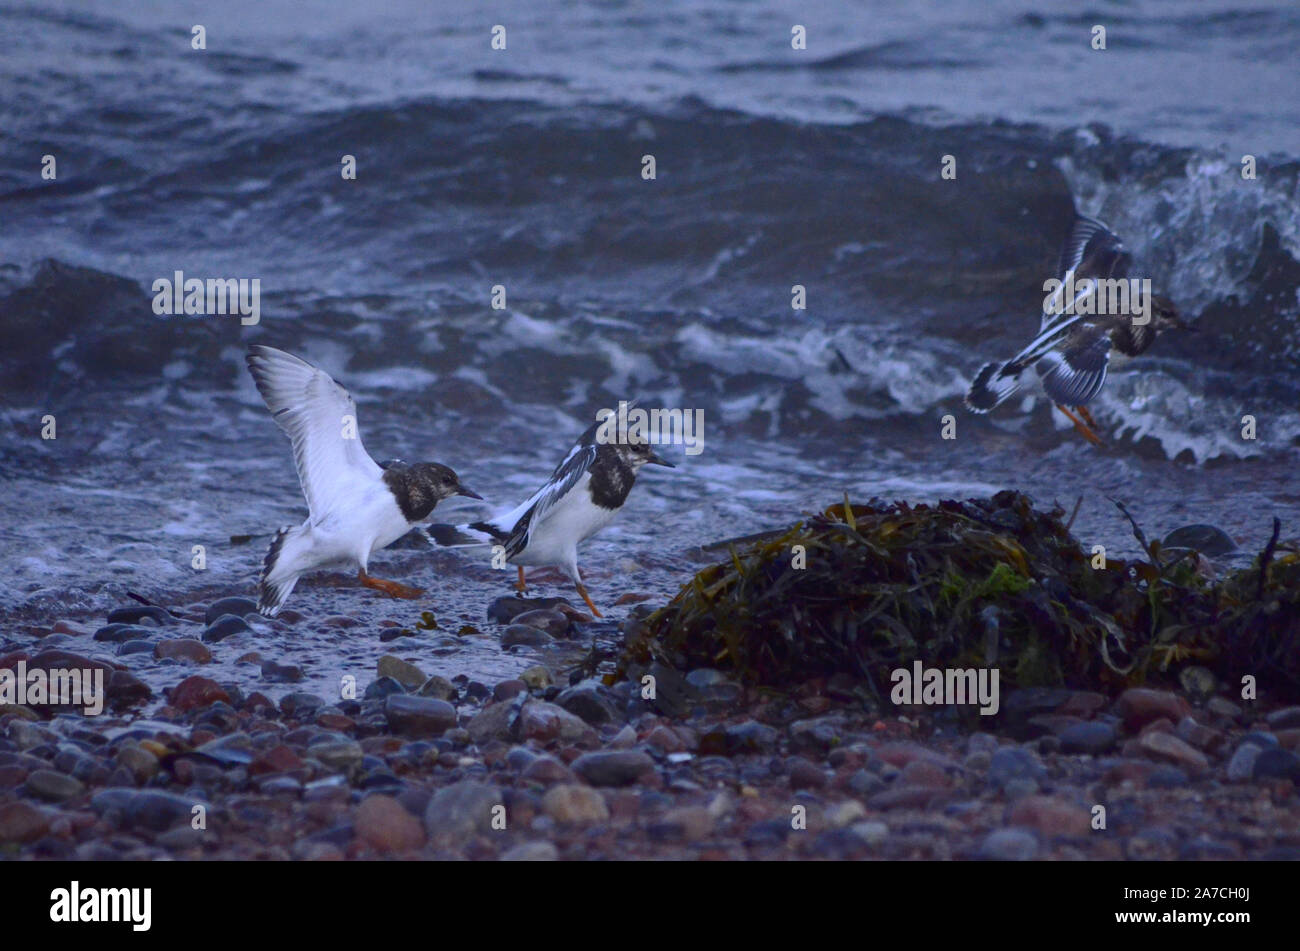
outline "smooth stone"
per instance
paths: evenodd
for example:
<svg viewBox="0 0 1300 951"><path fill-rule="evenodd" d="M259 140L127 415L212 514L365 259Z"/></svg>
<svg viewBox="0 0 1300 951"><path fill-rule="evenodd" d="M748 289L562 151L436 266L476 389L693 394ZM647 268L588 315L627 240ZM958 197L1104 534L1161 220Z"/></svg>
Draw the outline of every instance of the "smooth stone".
<svg viewBox="0 0 1300 951"><path fill-rule="evenodd" d="M131 640L119 644L115 653L120 656L149 653L152 654L155 649L155 643L150 640Z"/></svg>
<svg viewBox="0 0 1300 951"><path fill-rule="evenodd" d="M219 701L229 703L231 698L225 688L208 678L196 675L185 679L168 693L168 700L171 705L181 710L188 710L208 706Z"/></svg>
<svg viewBox="0 0 1300 951"><path fill-rule="evenodd" d="M405 852L421 848L426 840L424 825L395 799L384 794L372 794L361 802L354 819L354 831L357 837L377 851L385 853Z"/></svg>
<svg viewBox="0 0 1300 951"><path fill-rule="evenodd" d="M115 708L125 708L152 699L154 693L150 687L129 671L115 670L108 675L105 692L111 706Z"/></svg>
<svg viewBox="0 0 1300 951"><path fill-rule="evenodd" d="M792 751L800 753L811 753L824 755L837 746L841 740L842 722L836 717L822 717L796 721L790 724L789 729L790 744Z"/></svg>
<svg viewBox="0 0 1300 951"><path fill-rule="evenodd" d="M1017 800L1009 809L1007 818L1009 825L1034 829L1044 837L1064 836L1082 838L1090 834L1091 826L1091 814L1087 809L1054 796L1028 795Z"/></svg>
<svg viewBox="0 0 1300 951"><path fill-rule="evenodd" d="M1084 754L1099 755L1109 751L1115 746L1118 737L1114 727L1107 723L1098 721L1087 721L1067 727L1059 736L1062 752L1069 754Z"/></svg>
<svg viewBox="0 0 1300 951"><path fill-rule="evenodd" d="M1138 739L1138 745L1147 754L1185 768L1195 773L1200 773L1209 768L1209 762L1205 755L1173 734L1154 731L1145 734Z"/></svg>
<svg viewBox="0 0 1300 951"><path fill-rule="evenodd" d="M288 694L281 698L279 706L280 712L285 716L300 719L311 715L325 705L323 699L316 695L307 692L297 691Z"/></svg>
<svg viewBox="0 0 1300 951"><path fill-rule="evenodd" d="M1130 688L1122 693L1117 702L1117 710L1127 729L1134 732L1151 722L1166 717L1173 723L1179 722L1182 718L1191 714L1191 707L1183 698L1173 692L1144 688Z"/></svg>
<svg viewBox="0 0 1300 951"><path fill-rule="evenodd" d="M241 619L251 614L257 614L257 603L251 599L243 597L226 597L213 602L207 609L205 613L205 626L211 627L213 622L226 615L232 616Z"/></svg>
<svg viewBox="0 0 1300 951"><path fill-rule="evenodd" d="M876 774L866 769L858 769L849 779L848 786L853 793L864 798L871 797L885 788L887 782Z"/></svg>
<svg viewBox="0 0 1300 951"><path fill-rule="evenodd" d="M138 828L161 832L182 821L188 824L194 813L195 807L201 805L210 812L210 807L201 800L155 789L107 788L95 794L90 801L91 809L108 820L127 828Z"/></svg>
<svg viewBox="0 0 1300 951"><path fill-rule="evenodd" d="M194 751L213 760L224 766L237 766L249 764L256 755L251 736L242 732L236 732L217 737L201 745Z"/></svg>
<svg viewBox="0 0 1300 951"><path fill-rule="evenodd" d="M392 655L384 655L379 660L377 666L377 673L380 678L388 677L398 682L406 689L415 689L421 687L428 678L417 666Z"/></svg>
<svg viewBox="0 0 1300 951"><path fill-rule="evenodd" d="M105 643L122 643L133 640L146 640L156 636L158 632L156 628L152 629L135 625L115 623L98 629L92 636L93 641Z"/></svg>
<svg viewBox="0 0 1300 951"><path fill-rule="evenodd" d="M315 744L306 751L308 755L315 758L327 767L335 771L344 772L360 766L364 757L364 752L359 743L349 740L339 740Z"/></svg>
<svg viewBox="0 0 1300 951"><path fill-rule="evenodd" d="M473 742L480 745L492 739L507 739L515 734L520 711L520 704L514 701L490 704L473 716L466 728ZM520 696L516 701L524 698Z"/></svg>
<svg viewBox="0 0 1300 951"><path fill-rule="evenodd" d="M581 742L588 743L595 742L595 733L581 718L554 704L536 700L528 700L523 706L519 717L518 726L522 737L545 741L555 739L573 743Z"/></svg>
<svg viewBox="0 0 1300 951"><path fill-rule="evenodd" d="M560 823L571 824L589 824L608 820L610 814L604 797L595 789L589 786L573 784L564 784L551 787L542 798L541 805L543 813Z"/></svg>
<svg viewBox="0 0 1300 951"><path fill-rule="evenodd" d="M512 620L511 626L528 626L544 631L553 638L562 638L571 628L572 622L564 613L553 608L525 612L515 616Z"/></svg>
<svg viewBox="0 0 1300 951"><path fill-rule="evenodd" d="M554 678L551 672L547 667L540 665L535 665L527 668L519 675L519 679L524 681L531 690L539 691L554 684Z"/></svg>
<svg viewBox="0 0 1300 951"><path fill-rule="evenodd" d="M534 758L531 762L524 765L520 774L520 781L528 783L537 783L544 786L549 786L559 783L576 783L576 777L572 771L555 757L548 755L543 755Z"/></svg>
<svg viewBox="0 0 1300 951"><path fill-rule="evenodd" d="M430 799L424 818L424 825L431 838L440 839L463 840L478 834L489 835L493 833L493 819L503 813L498 808L504 809L504 796L499 787L474 780L464 780L438 790Z"/></svg>
<svg viewBox="0 0 1300 951"><path fill-rule="evenodd" d="M117 764L126 768L132 775L138 784L143 784L149 780L158 773L160 767L159 758L152 752L139 746L133 745L124 745L118 750L114 760Z"/></svg>
<svg viewBox="0 0 1300 951"><path fill-rule="evenodd" d="M998 829L988 834L979 847L978 858L996 861L1029 861L1037 857L1039 850L1039 841L1033 833L1023 829Z"/></svg>
<svg viewBox="0 0 1300 951"><path fill-rule="evenodd" d="M1276 731L1300 727L1300 706L1293 706L1274 711L1265 718L1270 730Z"/></svg>
<svg viewBox="0 0 1300 951"><path fill-rule="evenodd" d="M529 689L527 684L517 679L511 679L499 683L494 686L492 694L492 699L497 702L510 700Z"/></svg>
<svg viewBox="0 0 1300 951"><path fill-rule="evenodd" d="M1177 528L1166 535L1162 544L1162 548L1181 548L1192 549L1202 554L1213 557L1231 553L1239 547L1226 532L1215 526L1202 523L1198 523Z"/></svg>
<svg viewBox="0 0 1300 951"><path fill-rule="evenodd" d="M655 771L655 762L648 754L638 751L601 751L582 755L571 764L573 771L593 786L624 786L634 784L644 776Z"/></svg>
<svg viewBox="0 0 1300 951"><path fill-rule="evenodd" d="M302 681L305 675L301 667L294 665L282 665L272 660L263 660L260 665L260 671L261 679L269 683L297 683Z"/></svg>
<svg viewBox="0 0 1300 951"><path fill-rule="evenodd" d="M620 714L620 705L612 691L595 678L582 681L562 691L555 699L556 704L581 718L588 723L597 725L621 719Z"/></svg>
<svg viewBox="0 0 1300 951"><path fill-rule="evenodd" d="M451 681L441 675L431 675L426 679L417 692L419 696L429 697L440 700L449 701L455 700L459 692Z"/></svg>
<svg viewBox="0 0 1300 951"><path fill-rule="evenodd" d="M530 599L513 596L504 596L492 601L487 610L487 619L496 623L508 624L521 614L540 609L550 608L565 602L560 598L544 598Z"/></svg>
<svg viewBox="0 0 1300 951"><path fill-rule="evenodd" d="M45 835L50 826L51 816L42 809L22 801L15 800L0 803L0 843L27 843L40 838Z"/></svg>
<svg viewBox="0 0 1300 951"><path fill-rule="evenodd" d="M158 625L167 625L176 624L177 620L162 607L151 605L141 605L118 608L110 612L107 618L108 623L138 624L146 618Z"/></svg>
<svg viewBox="0 0 1300 951"><path fill-rule="evenodd" d="M1028 784L1035 788L1046 775L1046 770L1037 756L1019 747L1002 747L993 754L989 764L987 776L989 784L995 788L1005 790L1015 781Z"/></svg>
<svg viewBox="0 0 1300 951"><path fill-rule="evenodd" d="M25 750L46 744L56 744L58 740L58 735L45 727L19 719L9 724L9 737L20 750ZM40 759L34 762L41 763Z"/></svg>
<svg viewBox="0 0 1300 951"><path fill-rule="evenodd" d="M1215 715L1231 721L1237 721L1241 716L1241 708L1222 697L1215 696L1210 698L1206 703L1206 710Z"/></svg>
<svg viewBox="0 0 1300 951"><path fill-rule="evenodd" d="M1244 782L1253 779L1255 761L1263 750L1267 748L1256 744L1243 742L1234 753L1227 764L1226 773L1230 782Z"/></svg>
<svg viewBox="0 0 1300 951"><path fill-rule="evenodd" d="M54 770L40 769L29 774L26 779L26 788L34 797L50 802L58 803L74 798L84 791L84 784L71 776Z"/></svg>
<svg viewBox="0 0 1300 951"><path fill-rule="evenodd" d="M848 831L866 845L870 847L877 847L889 837L889 826L882 822L869 820L853 823Z"/></svg>
<svg viewBox="0 0 1300 951"><path fill-rule="evenodd" d="M370 683L364 692L363 699L368 701L385 699L391 695L405 693L405 688L397 681L390 677L380 677Z"/></svg>
<svg viewBox="0 0 1300 951"><path fill-rule="evenodd" d="M154 656L159 659L172 659L188 661L195 663L204 664L211 662L213 653L200 640L189 638L160 640L153 648Z"/></svg>
<svg viewBox="0 0 1300 951"><path fill-rule="evenodd" d="M1300 786L1300 754L1278 748L1268 748L1261 751L1255 760L1252 773L1254 780L1271 779L1289 779Z"/></svg>
<svg viewBox="0 0 1300 951"><path fill-rule="evenodd" d="M779 741L779 732L771 727L753 720L748 720L741 723L715 727L701 736L700 752L705 753L715 753L727 755L742 753L754 753L769 752L776 749Z"/></svg>
<svg viewBox="0 0 1300 951"><path fill-rule="evenodd" d="M1147 788L1155 789L1164 788L1181 788L1188 785L1189 779L1185 771L1173 765L1163 765L1158 767L1149 774L1146 782Z"/></svg>
<svg viewBox="0 0 1300 951"><path fill-rule="evenodd" d="M499 642L503 648L509 648L515 646L542 647L552 643L554 639L548 632L535 627L518 624L512 624L503 631Z"/></svg>
<svg viewBox="0 0 1300 951"><path fill-rule="evenodd" d="M457 725L458 720L455 708L445 701L431 698L402 694L394 694L386 698L384 710L389 728L395 733L407 736L437 736Z"/></svg>
<svg viewBox="0 0 1300 951"><path fill-rule="evenodd" d="M202 640L206 643L215 643L234 635L251 631L251 627L240 617L230 614L225 614L208 625L202 636Z"/></svg>
<svg viewBox="0 0 1300 951"><path fill-rule="evenodd" d="M517 844L501 856L501 861L553 861L558 860L560 855L558 847L548 841L536 841Z"/></svg>
<svg viewBox="0 0 1300 951"><path fill-rule="evenodd" d="M41 637L39 642L42 649L46 648L71 649L77 645L77 639L71 635L60 633L52 633Z"/></svg>
<svg viewBox="0 0 1300 951"><path fill-rule="evenodd" d="M662 830L671 830L675 837L690 841L695 841L706 837L713 831L714 821L708 810L704 806L689 805L671 808L658 823ZM855 803L860 811L863 807Z"/></svg>
<svg viewBox="0 0 1300 951"><path fill-rule="evenodd" d="M304 761L293 748L285 744L277 744L276 746L257 752L248 763L248 771L251 776L288 773L298 769L304 765Z"/></svg>

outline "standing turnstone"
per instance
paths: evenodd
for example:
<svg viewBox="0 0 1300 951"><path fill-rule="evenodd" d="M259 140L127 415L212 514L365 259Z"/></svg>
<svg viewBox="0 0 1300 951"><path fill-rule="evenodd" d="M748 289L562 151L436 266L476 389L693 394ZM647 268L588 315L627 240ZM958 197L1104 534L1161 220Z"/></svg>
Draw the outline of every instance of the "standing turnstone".
<svg viewBox="0 0 1300 951"><path fill-rule="evenodd" d="M644 440L615 443L598 441L597 434L604 423L596 422L583 434L543 486L517 508L488 520L461 526L435 525L428 529L429 536L438 545L458 547L504 546L506 561L518 567L517 592L525 591L524 566L557 566L575 585L578 592L596 617L603 616L593 603L578 571L576 546L605 527L624 505L640 468L647 463L675 468L674 464L660 458Z"/></svg>
<svg viewBox="0 0 1300 951"><path fill-rule="evenodd" d="M260 393L277 424L291 439L297 473L311 514L300 526L280 528L269 547L259 581L258 611L274 618L302 574L338 562L359 565L359 582L395 597L415 598L423 591L367 575L368 556L406 534L416 523L425 520L439 501L455 495L482 498L461 485L452 469L436 463L387 463L381 468L366 452L357 429L356 405L349 393L326 373L285 352L255 344L245 359Z"/></svg>
<svg viewBox="0 0 1300 951"><path fill-rule="evenodd" d="M1162 330L1188 328L1167 298L1151 295L1147 322L1139 323L1131 313L1092 313L1103 301L1097 282L1124 279L1130 259L1118 237L1102 221L1078 216L1062 248L1058 269L1059 287L1045 303L1039 334L1010 361L988 363L978 372L965 399L968 409L979 414L988 412L1012 395L1022 385L1022 373L1033 365L1047 395L1085 437L1096 446L1103 443L1092 429L1097 425L1085 405L1096 396L1104 382L1112 346L1130 358L1147 350Z"/></svg>

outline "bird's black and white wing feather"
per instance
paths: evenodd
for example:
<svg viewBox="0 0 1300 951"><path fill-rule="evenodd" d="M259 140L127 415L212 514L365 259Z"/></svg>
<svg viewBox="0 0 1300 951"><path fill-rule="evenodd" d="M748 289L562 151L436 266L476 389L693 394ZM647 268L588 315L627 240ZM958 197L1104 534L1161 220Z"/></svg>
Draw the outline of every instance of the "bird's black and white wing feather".
<svg viewBox="0 0 1300 951"><path fill-rule="evenodd" d="M1089 284L1081 288L1079 284L1089 279L1095 280L1121 277L1127 272L1129 256L1120 240L1105 223L1093 218L1078 215L1064 243L1058 260L1057 277L1062 284L1044 308L1040 331L1071 320L1077 312L1077 306L1082 297L1095 293L1095 288ZM1072 281L1075 286L1074 301L1065 301L1064 296Z"/></svg>
<svg viewBox="0 0 1300 951"><path fill-rule="evenodd" d="M1067 406L1085 405L1096 395L1105 381L1111 347L1111 338L1095 324L1088 322L1075 327L1060 347L1046 353L1035 365L1045 391L1054 402Z"/></svg>
<svg viewBox="0 0 1300 951"><path fill-rule="evenodd" d="M552 510L573 491L582 491L590 478L590 471L597 458L599 447L596 441L596 435L601 423L594 424L583 434L556 468L545 485L513 512L499 520L497 524L514 523L504 547L510 557L527 548L529 534L533 526L541 523Z"/></svg>
<svg viewBox="0 0 1300 951"><path fill-rule="evenodd" d="M358 489L381 479L382 471L366 451L358 434L356 405L350 394L323 371L281 350L254 344L245 359L259 391L276 422L291 440L297 471L313 524L353 503Z"/></svg>

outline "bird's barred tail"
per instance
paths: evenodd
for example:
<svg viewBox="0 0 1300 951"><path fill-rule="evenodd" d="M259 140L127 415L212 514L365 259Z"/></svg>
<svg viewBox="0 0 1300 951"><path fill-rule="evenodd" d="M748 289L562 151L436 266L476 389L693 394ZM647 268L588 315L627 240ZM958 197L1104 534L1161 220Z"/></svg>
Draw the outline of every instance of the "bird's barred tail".
<svg viewBox="0 0 1300 951"><path fill-rule="evenodd" d="M426 527L427 535L434 544L440 547L467 548L489 546L502 543L504 539L496 528L485 521L462 525L436 524Z"/></svg>
<svg viewBox="0 0 1300 951"><path fill-rule="evenodd" d="M258 587L258 612L267 617L275 617L293 589L299 577L299 572L286 570L286 545L302 533L303 529L299 527L282 527L274 537L264 559Z"/></svg>
<svg viewBox="0 0 1300 951"><path fill-rule="evenodd" d="M1008 398L1019 388L1024 368L1011 362L993 362L982 367L974 379L965 398L966 406L972 411L978 413L987 413Z"/></svg>

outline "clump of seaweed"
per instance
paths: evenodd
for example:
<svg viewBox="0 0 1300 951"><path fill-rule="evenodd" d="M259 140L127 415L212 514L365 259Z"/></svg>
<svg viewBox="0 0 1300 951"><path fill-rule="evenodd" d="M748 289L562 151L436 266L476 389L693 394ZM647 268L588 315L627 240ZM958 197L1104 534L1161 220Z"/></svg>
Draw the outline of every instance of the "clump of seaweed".
<svg viewBox="0 0 1300 951"><path fill-rule="evenodd" d="M1194 551L1171 557L1133 525L1148 560L1105 559L1105 567L1072 536L1061 508L1042 513L1022 494L1005 490L990 499L920 505L874 500L864 505L836 504L780 533L731 546L727 560L699 571L669 604L629 627L619 673L657 661L681 669L703 666L725 669L752 683L777 685L839 672L858 674L881 696L888 694L890 672L919 660L931 667L997 667L1008 686L1062 685L1100 689L1131 685L1194 664L1208 668L1223 681L1250 674L1295 696L1300 686L1300 557L1294 545L1278 545L1279 526L1255 565L1212 584L1199 569Z"/></svg>

